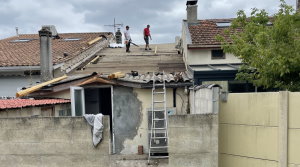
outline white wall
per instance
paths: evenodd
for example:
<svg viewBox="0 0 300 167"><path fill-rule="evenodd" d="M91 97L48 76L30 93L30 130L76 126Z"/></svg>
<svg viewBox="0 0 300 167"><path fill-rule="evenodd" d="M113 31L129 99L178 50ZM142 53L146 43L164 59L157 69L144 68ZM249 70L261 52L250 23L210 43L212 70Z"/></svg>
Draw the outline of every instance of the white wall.
<svg viewBox="0 0 300 167"><path fill-rule="evenodd" d="M33 84L33 85L40 80L40 76L39 75L36 75L32 76L0 76L0 96L15 96L16 93L18 88L20 88L28 86L31 84Z"/></svg>
<svg viewBox="0 0 300 167"><path fill-rule="evenodd" d="M225 54L225 59L211 59L211 49L202 49L204 50L196 49L189 49L187 53L188 55L188 64L191 65L208 64L220 64L237 63L241 63L241 62L238 58L231 54Z"/></svg>

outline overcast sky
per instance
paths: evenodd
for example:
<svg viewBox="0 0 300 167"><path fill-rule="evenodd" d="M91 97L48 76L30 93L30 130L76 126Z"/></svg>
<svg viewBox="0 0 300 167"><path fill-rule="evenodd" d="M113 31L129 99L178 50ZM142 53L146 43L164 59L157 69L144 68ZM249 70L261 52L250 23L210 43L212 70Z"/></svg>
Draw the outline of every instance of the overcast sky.
<svg viewBox="0 0 300 167"><path fill-rule="evenodd" d="M103 25L113 24L114 16L117 23L122 23L130 26L132 39L137 43L143 43L143 29L147 24L151 25L152 40L151 43L169 43L175 41L175 36L180 36L182 19L186 19L186 0L0 0L0 39L15 35L15 27L19 27L19 33L23 34L32 33L37 33L42 25L55 25L58 33L85 32L112 32L114 28ZM266 9L269 14L274 14L278 8L279 4L279 0L198 0L198 19L219 18L230 18L235 17L238 10L242 9L249 13L250 9L254 7L261 9ZM287 3L295 7L297 0L286 0Z"/></svg>

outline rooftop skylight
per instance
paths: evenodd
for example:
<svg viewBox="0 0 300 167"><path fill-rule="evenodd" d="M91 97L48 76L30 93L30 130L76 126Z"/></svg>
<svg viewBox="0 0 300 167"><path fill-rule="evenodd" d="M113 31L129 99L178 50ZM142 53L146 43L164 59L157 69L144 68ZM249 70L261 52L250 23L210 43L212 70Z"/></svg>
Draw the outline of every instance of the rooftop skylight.
<svg viewBox="0 0 300 167"><path fill-rule="evenodd" d="M217 27L227 27L231 26L231 22L218 22L216 23Z"/></svg>
<svg viewBox="0 0 300 167"><path fill-rule="evenodd" d="M19 43L20 41L20 43L24 42L28 42L34 40L32 39L17 39L15 40L9 41L15 43Z"/></svg>
<svg viewBox="0 0 300 167"><path fill-rule="evenodd" d="M81 39L79 38L67 38L63 39L63 41L79 41Z"/></svg>

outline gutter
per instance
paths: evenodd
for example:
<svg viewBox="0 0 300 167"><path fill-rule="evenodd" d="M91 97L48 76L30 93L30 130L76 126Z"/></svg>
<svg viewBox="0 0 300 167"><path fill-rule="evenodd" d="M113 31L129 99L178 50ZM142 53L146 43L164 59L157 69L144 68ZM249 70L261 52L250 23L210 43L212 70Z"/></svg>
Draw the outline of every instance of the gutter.
<svg viewBox="0 0 300 167"><path fill-rule="evenodd" d="M35 70L39 71L40 70L40 66L8 66L6 67L0 67L0 71L3 72L13 72L24 71L31 70ZM53 66L54 71L55 70L59 68L65 64L63 63L59 63L61 64L57 64Z"/></svg>
<svg viewBox="0 0 300 167"><path fill-rule="evenodd" d="M187 47L189 49L221 49L221 45L206 45L192 44L188 44Z"/></svg>

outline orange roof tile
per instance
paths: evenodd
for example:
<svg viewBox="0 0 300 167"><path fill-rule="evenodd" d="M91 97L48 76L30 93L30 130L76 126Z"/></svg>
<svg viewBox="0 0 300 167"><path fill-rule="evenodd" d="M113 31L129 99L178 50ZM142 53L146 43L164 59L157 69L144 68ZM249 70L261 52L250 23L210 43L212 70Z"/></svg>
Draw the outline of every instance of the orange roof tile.
<svg viewBox="0 0 300 167"><path fill-rule="evenodd" d="M223 31L229 27L219 27L218 28L217 23L225 23L233 21L233 19L210 19L206 20L199 20L199 24L191 25L190 24L189 29L191 36L193 46L194 45L221 45L221 44L216 38L217 35L224 35ZM228 36L224 36L227 38L228 38Z"/></svg>
<svg viewBox="0 0 300 167"><path fill-rule="evenodd" d="M44 99L40 100L28 99L0 99L0 109L5 109L20 108L32 106L38 106L51 104L55 104L70 103L70 100L66 99Z"/></svg>
<svg viewBox="0 0 300 167"><path fill-rule="evenodd" d="M38 66L40 63L40 42L38 34L23 34L16 38L16 36L0 40L0 67L19 66ZM110 33L63 33L59 35L61 39L52 39L52 46L53 64L61 63L67 60L71 59L84 51L95 45L96 43L89 46L88 42L102 35L108 36L112 34ZM13 42L19 39L30 39L26 42ZM78 38L81 40L72 40L66 41L65 38ZM68 56L64 56L64 53L67 53Z"/></svg>

